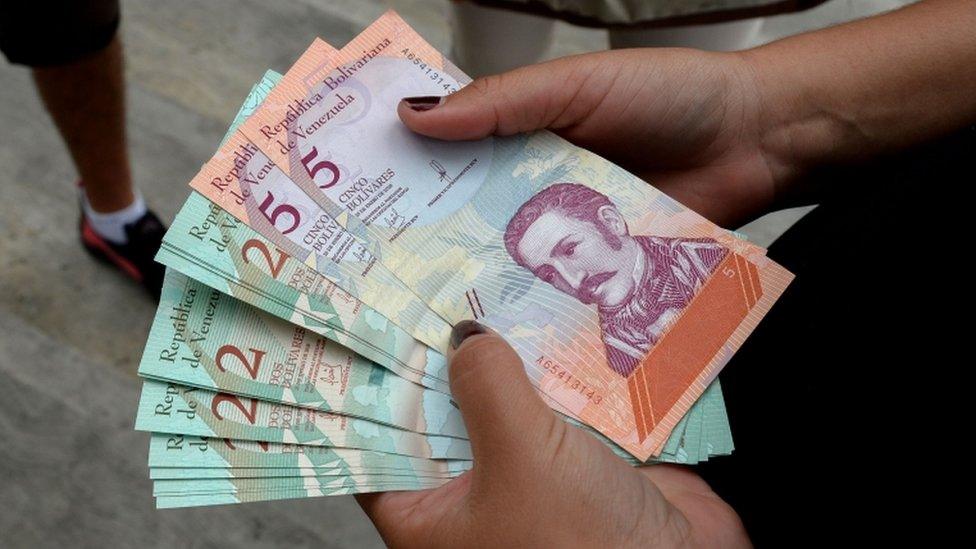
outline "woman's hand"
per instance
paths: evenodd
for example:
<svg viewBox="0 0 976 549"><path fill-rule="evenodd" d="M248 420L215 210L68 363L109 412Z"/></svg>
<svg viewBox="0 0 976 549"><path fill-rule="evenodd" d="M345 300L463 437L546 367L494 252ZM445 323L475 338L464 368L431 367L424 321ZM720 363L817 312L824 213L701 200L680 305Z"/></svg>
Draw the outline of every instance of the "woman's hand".
<svg viewBox="0 0 976 549"><path fill-rule="evenodd" d="M742 55L679 49L634 49L569 57L477 80L434 107L418 101L402 101L398 113L405 124L418 133L442 139L476 139L491 135L508 135L545 128L624 167L710 219L724 225L734 225L765 210L775 198L777 180L789 177L790 167L764 150L760 97L750 65Z"/></svg>
<svg viewBox="0 0 976 549"><path fill-rule="evenodd" d="M636 49L581 55L532 66L477 80L439 104L402 102L398 108L402 122L418 133L442 139L474 139L546 128L623 166L711 220L730 228L792 197L794 183L811 168L822 164L855 161L908 147L976 123L976 4L970 0L927 0L884 15L796 36L740 53L712 53L686 49Z"/></svg>
<svg viewBox="0 0 976 549"><path fill-rule="evenodd" d="M450 363L451 391L463 414L474 455L474 468L440 488L416 492L394 492L356 496L388 545L399 546L452 547L489 546L634 546L691 544L705 546L748 545L748 540L737 516L695 473L677 466L658 465L634 469L591 436L561 421L543 402L532 387L514 350L500 337L471 322L462 322L453 330Z"/></svg>

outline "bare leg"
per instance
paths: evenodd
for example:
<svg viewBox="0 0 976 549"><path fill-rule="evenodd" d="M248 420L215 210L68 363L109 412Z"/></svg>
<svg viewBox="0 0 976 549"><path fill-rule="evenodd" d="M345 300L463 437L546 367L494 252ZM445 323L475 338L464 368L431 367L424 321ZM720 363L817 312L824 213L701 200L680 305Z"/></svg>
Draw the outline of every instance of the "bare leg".
<svg viewBox="0 0 976 549"><path fill-rule="evenodd" d="M134 200L130 164L127 150L125 124L125 94L123 74L123 54L120 40L117 35L107 47L89 57L67 65L33 69L34 80L45 105L67 146L84 185L89 204L97 212L114 212L129 206Z"/></svg>

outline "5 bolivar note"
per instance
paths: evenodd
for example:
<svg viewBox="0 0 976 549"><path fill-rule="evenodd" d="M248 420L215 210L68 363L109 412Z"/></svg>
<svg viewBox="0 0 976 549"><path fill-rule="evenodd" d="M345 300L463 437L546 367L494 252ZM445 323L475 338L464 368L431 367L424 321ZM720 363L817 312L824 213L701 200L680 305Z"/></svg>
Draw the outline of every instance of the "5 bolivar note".
<svg viewBox="0 0 976 549"><path fill-rule="evenodd" d="M402 97L451 94L470 80L393 13L388 12L339 52L314 42L238 131L347 231L373 244L370 252L414 294L450 324L473 318L502 334L516 349L538 390L642 460L658 454L671 431L789 284L793 275L765 256L764 250L735 237L614 164L547 132L463 142L443 142L411 133L397 120L396 107Z"/></svg>

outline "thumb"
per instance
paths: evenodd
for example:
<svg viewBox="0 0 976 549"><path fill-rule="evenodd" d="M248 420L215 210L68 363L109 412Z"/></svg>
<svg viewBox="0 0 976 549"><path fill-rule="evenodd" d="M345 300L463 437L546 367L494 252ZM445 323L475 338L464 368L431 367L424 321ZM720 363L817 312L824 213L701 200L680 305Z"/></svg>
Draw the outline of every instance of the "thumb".
<svg viewBox="0 0 976 549"><path fill-rule="evenodd" d="M451 392L460 409L467 429L476 463L484 468L511 462L510 457L523 461L547 446L548 440L563 424L542 400L529 381L521 359L503 338L474 321L462 321L453 327L448 355Z"/></svg>
<svg viewBox="0 0 976 549"><path fill-rule="evenodd" d="M448 140L475 140L491 135L509 135L546 128L557 130L578 123L594 110L603 94L601 86L586 85L594 73L603 70L596 53L559 59L545 63L524 67L500 74L477 79L459 91L449 96L427 96L403 98L398 105L398 114L405 125L415 132L431 137Z"/></svg>

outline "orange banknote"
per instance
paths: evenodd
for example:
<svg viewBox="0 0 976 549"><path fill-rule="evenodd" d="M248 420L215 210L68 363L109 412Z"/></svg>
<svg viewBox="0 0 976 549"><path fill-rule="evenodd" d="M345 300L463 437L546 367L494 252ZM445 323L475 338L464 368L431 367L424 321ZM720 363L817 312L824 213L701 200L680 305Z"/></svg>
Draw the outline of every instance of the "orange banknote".
<svg viewBox="0 0 976 549"><path fill-rule="evenodd" d="M538 390L642 460L659 453L669 434L788 285L793 275L766 257L762 249L740 240L619 167L548 132L464 142L446 142L415 135L401 124L395 111L402 97L451 94L470 81L393 12L388 12L338 53L320 41L313 43L239 130L242 139L252 144L347 232L369 243L369 251L416 296L449 323L475 318L505 336L522 358L529 375Z"/></svg>

